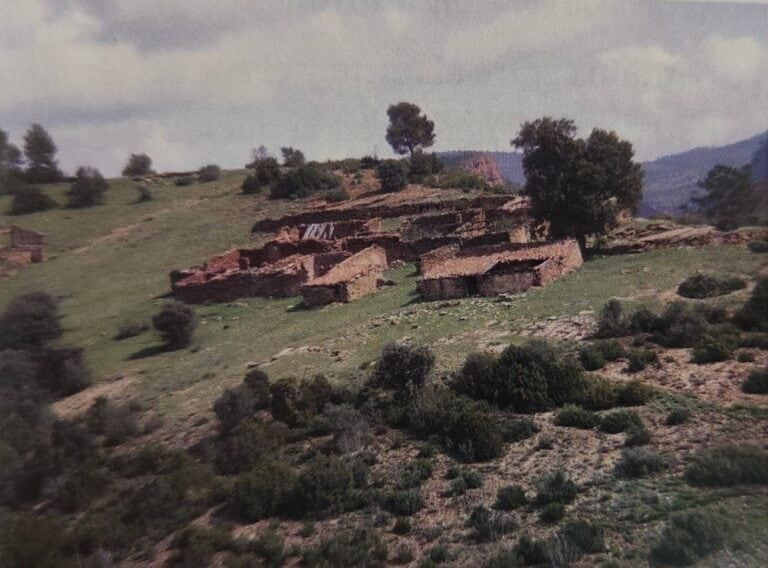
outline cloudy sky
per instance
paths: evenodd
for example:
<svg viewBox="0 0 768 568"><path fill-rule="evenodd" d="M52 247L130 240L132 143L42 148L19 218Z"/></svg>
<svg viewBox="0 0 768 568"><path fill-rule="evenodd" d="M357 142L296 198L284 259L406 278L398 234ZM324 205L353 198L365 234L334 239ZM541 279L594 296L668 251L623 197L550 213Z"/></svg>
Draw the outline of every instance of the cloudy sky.
<svg viewBox="0 0 768 568"><path fill-rule="evenodd" d="M211 162L238 168L248 160L251 148L263 144L275 151L286 144L301 148L311 160L368 154L391 155L384 139L387 105L404 99L418 104L436 122L436 149L506 150L521 122L546 115L572 117L586 134L595 125L616 130L635 145L638 157L644 160L702 145L718 145L747 137L768 129L768 7L767 3L640 0L487 1L305 0L0 0L0 125L19 146L25 129L34 121L45 125L59 146L61 165L69 171L82 164L92 164L111 176L119 172L130 152L148 152L159 170L192 169Z"/></svg>

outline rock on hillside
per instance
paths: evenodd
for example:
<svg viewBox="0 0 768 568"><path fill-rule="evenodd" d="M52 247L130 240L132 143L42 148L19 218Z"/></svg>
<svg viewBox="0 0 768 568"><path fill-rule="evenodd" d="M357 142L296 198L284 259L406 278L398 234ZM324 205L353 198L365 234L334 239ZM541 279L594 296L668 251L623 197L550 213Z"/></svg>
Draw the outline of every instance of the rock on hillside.
<svg viewBox="0 0 768 568"><path fill-rule="evenodd" d="M502 175L498 164L495 159L486 154L480 153L468 156L460 163L459 167L464 170L471 172L483 178L489 185L504 185L504 179Z"/></svg>

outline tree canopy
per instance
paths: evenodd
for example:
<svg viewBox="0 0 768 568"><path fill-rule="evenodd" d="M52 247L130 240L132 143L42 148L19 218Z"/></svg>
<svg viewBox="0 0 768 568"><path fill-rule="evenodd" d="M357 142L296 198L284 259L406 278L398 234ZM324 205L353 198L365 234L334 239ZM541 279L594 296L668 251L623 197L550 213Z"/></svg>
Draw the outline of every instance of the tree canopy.
<svg viewBox="0 0 768 568"><path fill-rule="evenodd" d="M10 188L16 185L12 182L21 174L21 166L23 159L20 150L13 144L9 142L8 134L0 128L0 194L8 193Z"/></svg>
<svg viewBox="0 0 768 568"><path fill-rule="evenodd" d="M389 107L387 111L390 123L386 132L386 140L392 147L395 152L402 155L408 153L412 156L416 150L431 147L435 140L434 127L434 122L428 119L425 114L421 114L421 109L416 105L405 101Z"/></svg>
<svg viewBox="0 0 768 568"><path fill-rule="evenodd" d="M143 153L141 154L131 154L126 165L123 170L122 174L129 177L136 176L143 176L152 173L152 159L147 154Z"/></svg>
<svg viewBox="0 0 768 568"><path fill-rule="evenodd" d="M24 139L24 152L27 163L26 177L30 183L47 183L59 181L63 175L58 167L58 162L55 158L58 149L48 133L40 124L33 124L26 133Z"/></svg>
<svg viewBox="0 0 768 568"><path fill-rule="evenodd" d="M305 159L304 155L300 150L289 147L281 147L281 153L286 167L297 167L305 165Z"/></svg>
<svg viewBox="0 0 768 568"><path fill-rule="evenodd" d="M752 203L752 193L751 174L749 166L738 168L722 165L717 165L708 172L707 177L698 184L702 189L706 190L706 194L699 198L694 198L694 202L700 206L702 213L711 219L720 220L736 220L748 213Z"/></svg>
<svg viewBox="0 0 768 568"><path fill-rule="evenodd" d="M108 184L97 168L86 167L81 167L77 170L76 179L66 194L68 198L67 207L72 208L81 208L94 206L102 203L104 194L108 188Z"/></svg>
<svg viewBox="0 0 768 568"><path fill-rule="evenodd" d="M616 225L619 212L624 209L634 210L642 194L642 167L633 161L634 153L631 143L619 138L616 132L594 129L587 139L576 138L576 125L571 120L546 117L522 125L517 137L511 141L512 145L523 150L523 164L527 179L524 193L530 198L533 216L539 222L546 221L550 222L550 234L555 238L575 237L584 249L587 236L605 233Z"/></svg>

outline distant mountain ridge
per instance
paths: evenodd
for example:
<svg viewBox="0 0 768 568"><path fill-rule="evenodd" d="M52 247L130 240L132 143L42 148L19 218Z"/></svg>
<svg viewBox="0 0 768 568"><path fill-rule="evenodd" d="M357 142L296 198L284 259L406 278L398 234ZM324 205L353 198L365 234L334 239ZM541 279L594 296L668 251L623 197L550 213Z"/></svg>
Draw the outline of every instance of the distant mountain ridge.
<svg viewBox="0 0 768 568"><path fill-rule="evenodd" d="M719 147L700 147L680 153L661 157L655 160L641 163L645 172L643 198L638 209L638 215L647 216L660 213L681 214L691 203L691 198L700 195L698 184L714 166L720 164L737 167L750 163L761 144L768 136L767 131L750 138ZM517 152L491 151L457 151L436 152L447 168L455 166L468 156L474 154L483 154L495 160L505 180L520 186L525 185L525 176L522 161L522 154ZM755 174L760 178L765 165L762 159Z"/></svg>

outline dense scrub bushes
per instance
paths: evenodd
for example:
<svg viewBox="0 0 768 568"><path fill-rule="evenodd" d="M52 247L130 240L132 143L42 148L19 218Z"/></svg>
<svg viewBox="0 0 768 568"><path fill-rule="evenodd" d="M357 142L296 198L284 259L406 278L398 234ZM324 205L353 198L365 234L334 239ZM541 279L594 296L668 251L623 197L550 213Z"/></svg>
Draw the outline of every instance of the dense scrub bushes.
<svg viewBox="0 0 768 568"><path fill-rule="evenodd" d="M217 165L213 164L209 164L200 168L197 173L198 180L205 183L219 180L221 177L221 168Z"/></svg>
<svg viewBox="0 0 768 568"><path fill-rule="evenodd" d="M701 274L697 274L686 279L678 285L677 293L681 296L688 298L700 299L713 297L728 294L732 292L746 288L747 284L743 279L736 277L728 277L720 278L708 275Z"/></svg>
<svg viewBox="0 0 768 568"><path fill-rule="evenodd" d="M758 280L754 288L750 297L743 307L736 313L734 318L737 324L743 329L748 331L763 332L768 332L768 277L763 277Z"/></svg>
<svg viewBox="0 0 768 568"><path fill-rule="evenodd" d="M82 167L77 170L75 180L66 193L68 199L66 205L69 208L82 208L95 206L103 203L104 196L109 186L107 182L97 169L88 167Z"/></svg>
<svg viewBox="0 0 768 568"><path fill-rule="evenodd" d="M654 474L660 472L666 467L666 463L663 457L656 453L642 448L624 448L618 461L615 467L615 472L617 476L627 478L638 478Z"/></svg>
<svg viewBox="0 0 768 568"><path fill-rule="evenodd" d="M749 445L726 445L704 450L694 456L685 473L686 480L693 485L710 486L731 486L741 484L763 484L768 483L768 451Z"/></svg>
<svg viewBox="0 0 768 568"><path fill-rule="evenodd" d="M303 564L311 568L324 568L328 567L349 568L361 567L372 568L384 567L387 557L387 548L380 535L374 528L357 528L349 531L345 531L322 541L318 546L305 552L303 556Z"/></svg>
<svg viewBox="0 0 768 568"><path fill-rule="evenodd" d="M657 564L673 566L688 566L696 563L705 557L719 550L724 547L728 536L728 528L724 523L721 515L694 511L672 516L666 524L661 539L652 550L651 557Z"/></svg>
<svg viewBox="0 0 768 568"><path fill-rule="evenodd" d="M46 193L36 186L30 186L20 185L11 190L12 198L10 206L7 212L10 215L22 215L50 210L59 205Z"/></svg>
<svg viewBox="0 0 768 568"><path fill-rule="evenodd" d="M272 182L270 192L271 198L293 199L306 197L318 191L333 189L340 186L341 180L333 174L320 168L314 164L307 164L285 172Z"/></svg>
<svg viewBox="0 0 768 568"><path fill-rule="evenodd" d="M526 505L527 501L524 490L518 485L511 485L500 488L497 492L496 500L493 508L505 511L513 510Z"/></svg>
<svg viewBox="0 0 768 568"><path fill-rule="evenodd" d="M749 249L753 252L758 253L768 253L768 241L753 241L747 244Z"/></svg>
<svg viewBox="0 0 768 568"><path fill-rule="evenodd" d="M376 174L383 192L390 193L401 191L407 185L407 174L405 169L401 163L397 161L386 161L380 163L376 169Z"/></svg>
<svg viewBox="0 0 768 568"><path fill-rule="evenodd" d="M425 347L414 348L406 345L391 343L385 346L376 365L374 373L374 383L381 388L390 389L399 391L408 388L412 389L423 385L434 364L434 355Z"/></svg>
<svg viewBox="0 0 768 568"><path fill-rule="evenodd" d="M747 379L742 385L742 391L749 394L768 394L768 369L756 369L751 371Z"/></svg>

